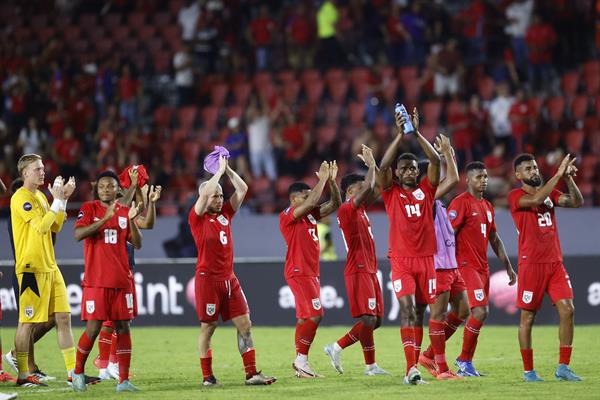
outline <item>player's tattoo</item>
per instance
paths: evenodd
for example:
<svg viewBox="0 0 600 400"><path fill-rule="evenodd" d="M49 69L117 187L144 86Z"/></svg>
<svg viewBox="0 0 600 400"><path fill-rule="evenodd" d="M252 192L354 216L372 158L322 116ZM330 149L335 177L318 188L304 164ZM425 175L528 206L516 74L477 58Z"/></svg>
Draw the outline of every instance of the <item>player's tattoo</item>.
<svg viewBox="0 0 600 400"><path fill-rule="evenodd" d="M242 333L238 331L237 334L238 343L238 347L240 354L244 354L249 349L253 348L253 342L250 331L243 333Z"/></svg>

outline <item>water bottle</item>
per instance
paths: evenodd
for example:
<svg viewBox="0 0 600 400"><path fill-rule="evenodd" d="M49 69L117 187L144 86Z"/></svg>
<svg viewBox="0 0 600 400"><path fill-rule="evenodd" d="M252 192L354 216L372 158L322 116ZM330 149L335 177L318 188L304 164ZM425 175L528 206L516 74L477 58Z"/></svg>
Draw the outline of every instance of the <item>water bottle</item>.
<svg viewBox="0 0 600 400"><path fill-rule="evenodd" d="M397 103L395 107L395 113L398 114L400 113L404 117L406 121L404 124L403 128L404 134L411 134L415 130L410 117L404 105L399 103Z"/></svg>

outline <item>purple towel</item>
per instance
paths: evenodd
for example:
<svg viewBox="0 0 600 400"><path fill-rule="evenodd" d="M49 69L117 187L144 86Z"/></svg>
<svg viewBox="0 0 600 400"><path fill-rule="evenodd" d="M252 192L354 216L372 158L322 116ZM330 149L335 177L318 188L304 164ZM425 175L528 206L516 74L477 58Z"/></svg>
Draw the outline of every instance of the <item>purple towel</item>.
<svg viewBox="0 0 600 400"><path fill-rule="evenodd" d="M228 150L224 147L220 146L215 146L213 151L205 157L204 162L204 170L214 175L218 170L219 166L219 157L222 156L227 159L229 159L230 155Z"/></svg>

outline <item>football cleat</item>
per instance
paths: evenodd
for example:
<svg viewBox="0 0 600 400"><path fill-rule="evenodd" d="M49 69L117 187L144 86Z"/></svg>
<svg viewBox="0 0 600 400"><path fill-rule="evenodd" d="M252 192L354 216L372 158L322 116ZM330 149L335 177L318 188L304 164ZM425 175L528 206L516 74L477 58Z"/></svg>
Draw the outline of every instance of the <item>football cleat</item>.
<svg viewBox="0 0 600 400"><path fill-rule="evenodd" d="M269 377L262 374L262 371L258 371L257 373L252 376L247 378L245 381L245 385L271 385L271 384L276 382L277 378L273 377Z"/></svg>
<svg viewBox="0 0 600 400"><path fill-rule="evenodd" d="M559 380L568 381L582 381L582 378L574 373L569 367L567 364L559 364L559 365L555 373L555 377Z"/></svg>
<svg viewBox="0 0 600 400"><path fill-rule="evenodd" d="M73 391L78 392L82 392L87 390L87 387L85 381L85 375L82 373L79 374L73 373L71 377L71 385L73 389Z"/></svg>
<svg viewBox="0 0 600 400"><path fill-rule="evenodd" d="M334 344L330 344L324 347L324 351L329 358L331 363L331 364L338 373L343 374L343 369L341 363L341 350L336 350L335 343Z"/></svg>
<svg viewBox="0 0 600 400"><path fill-rule="evenodd" d="M101 380L99 377L84 375L86 385L93 385L98 383L102 381ZM72 377L69 377L67 380L67 384L70 386L72 386Z"/></svg>
<svg viewBox="0 0 600 400"><path fill-rule="evenodd" d="M211 387L221 386L220 385L220 384L217 380L214 375L212 375L208 377L203 379L202 386Z"/></svg>
<svg viewBox="0 0 600 400"><path fill-rule="evenodd" d="M37 366L36 364L36 369L31 374L35 376L42 382L46 382L56 380L56 377L50 376L41 371Z"/></svg>
<svg viewBox="0 0 600 400"><path fill-rule="evenodd" d="M536 371L534 370L530 370L532 371L524 372L524 381L527 382L540 382L545 381L539 376L538 376Z"/></svg>
<svg viewBox="0 0 600 400"><path fill-rule="evenodd" d="M116 385L116 392L136 392L141 390L137 388L137 387L130 383L129 380L124 380L124 381Z"/></svg>
<svg viewBox="0 0 600 400"><path fill-rule="evenodd" d="M0 382L16 382L16 379L11 376L11 375L4 371L0 371Z"/></svg>
<svg viewBox="0 0 600 400"><path fill-rule="evenodd" d="M384 375L390 375L389 373L381 368L376 364L376 363L366 367L364 374L367 376Z"/></svg>
<svg viewBox="0 0 600 400"><path fill-rule="evenodd" d="M437 377L438 373L437 366L434 359L427 356L423 353L419 355L418 363L422 366L434 377Z"/></svg>
<svg viewBox="0 0 600 400"><path fill-rule="evenodd" d="M18 395L17 393L0 393L0 400L9 400L16 399Z"/></svg>
<svg viewBox="0 0 600 400"><path fill-rule="evenodd" d="M21 387L44 387L48 386L48 385L40 381L37 377L33 375L30 375L23 379L17 379L16 384L16 386Z"/></svg>
<svg viewBox="0 0 600 400"><path fill-rule="evenodd" d="M295 372L296 377L301 378L322 378L323 376L313 371L308 362L302 363L297 363L297 361L292 362L292 366Z"/></svg>
<svg viewBox="0 0 600 400"><path fill-rule="evenodd" d="M8 351L8 352L2 355L3 360L5 365L7 365L14 371L12 372L18 373L17 359L13 355L11 351Z"/></svg>
<svg viewBox="0 0 600 400"><path fill-rule="evenodd" d="M110 362L109 363L106 369L106 370L111 379L115 379L118 380L119 378L119 370L118 363L114 363Z"/></svg>
<svg viewBox="0 0 600 400"><path fill-rule="evenodd" d="M423 381L421 375L420 371L414 366L412 367L411 367L407 374L404 378L403 384L407 384L406 385L410 384L414 385L425 384L428 382Z"/></svg>
<svg viewBox="0 0 600 400"><path fill-rule="evenodd" d="M436 379L441 380L458 380L463 379L463 377L458 375L451 370L449 368L449 370L437 374Z"/></svg>
<svg viewBox="0 0 600 400"><path fill-rule="evenodd" d="M474 367L471 361L463 361L457 358L455 364L459 369L457 373L459 376L468 377L480 377L481 375Z"/></svg>

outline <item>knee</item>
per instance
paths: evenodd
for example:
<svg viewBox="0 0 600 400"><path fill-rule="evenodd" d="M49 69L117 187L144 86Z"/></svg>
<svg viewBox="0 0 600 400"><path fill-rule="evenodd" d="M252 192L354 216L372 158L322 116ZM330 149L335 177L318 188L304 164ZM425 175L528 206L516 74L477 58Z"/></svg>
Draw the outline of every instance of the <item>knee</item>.
<svg viewBox="0 0 600 400"><path fill-rule="evenodd" d="M521 327L530 328L533 326L535 319L535 314L533 313L526 313L521 315L521 318L520 323Z"/></svg>
<svg viewBox="0 0 600 400"><path fill-rule="evenodd" d="M563 305L559 310L559 314L562 318L573 319L574 315L574 305L571 303L570 303Z"/></svg>
<svg viewBox="0 0 600 400"><path fill-rule="evenodd" d="M242 334L246 334L250 332L251 330L252 324L249 318L248 320L243 322L243 323L238 326L238 332L240 332Z"/></svg>
<svg viewBox="0 0 600 400"><path fill-rule="evenodd" d="M310 318L314 323L318 325L318 323L319 325L322 319L322 316L312 316L314 317L310 317Z"/></svg>
<svg viewBox="0 0 600 400"><path fill-rule="evenodd" d="M368 315L364 315L362 316L361 317L361 321L364 326L375 328L377 327L378 318L374 316Z"/></svg>
<svg viewBox="0 0 600 400"><path fill-rule="evenodd" d="M54 314L54 317L55 323L58 328L63 327L69 327L71 323L71 317L69 313L56 313L58 314Z"/></svg>
<svg viewBox="0 0 600 400"><path fill-rule="evenodd" d="M400 314L401 325L404 326L412 326L415 324L416 320L416 311L414 307L415 306L408 306L401 309Z"/></svg>
<svg viewBox="0 0 600 400"><path fill-rule="evenodd" d="M481 322L485 321L489 313L487 307L475 307L472 311L472 316L476 319Z"/></svg>

